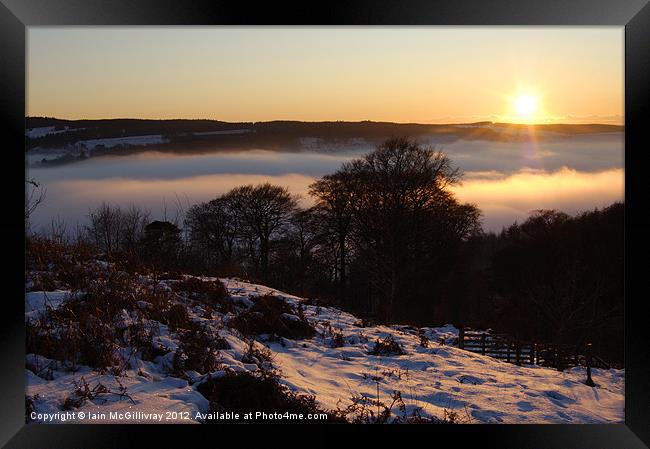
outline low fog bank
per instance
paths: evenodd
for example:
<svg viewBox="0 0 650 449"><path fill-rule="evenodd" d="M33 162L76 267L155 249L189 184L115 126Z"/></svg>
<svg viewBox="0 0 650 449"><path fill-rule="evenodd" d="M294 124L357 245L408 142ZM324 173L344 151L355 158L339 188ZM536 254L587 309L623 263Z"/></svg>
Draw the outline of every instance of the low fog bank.
<svg viewBox="0 0 650 449"><path fill-rule="evenodd" d="M154 218L163 218L166 208L167 218L174 215L177 202L185 206L210 199L238 185L268 181L289 187L292 192L303 195L303 204L308 205L307 187L314 179L335 171L340 165L371 150L371 144L356 141L354 145L321 152L312 147L298 153L261 150L236 150L194 155L151 152L122 156L97 157L74 163L48 167L29 167L28 176L44 184L47 190L47 197L32 216L33 229L46 228L54 217L61 217L71 226L84 223L89 209L104 201L124 205L134 203L150 209ZM561 210L570 213L601 207L624 199L623 133L577 135L554 141L501 142L474 140L439 141L434 135L419 140L445 152L465 174L463 183L454 189L460 200L476 203L483 213L483 225L486 230L497 231L515 221L521 222L533 210L542 208Z"/></svg>

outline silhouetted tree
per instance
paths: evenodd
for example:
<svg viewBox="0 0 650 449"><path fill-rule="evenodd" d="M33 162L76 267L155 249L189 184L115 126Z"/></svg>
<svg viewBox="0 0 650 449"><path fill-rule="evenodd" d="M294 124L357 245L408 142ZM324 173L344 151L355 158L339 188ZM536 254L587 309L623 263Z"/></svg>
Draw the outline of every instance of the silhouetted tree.
<svg viewBox="0 0 650 449"><path fill-rule="evenodd" d="M430 148L426 148L407 138L391 138L362 158L343 165L336 175L350 192L355 244L373 282L382 295L382 318L387 322L392 321L399 295L407 296L407 292L399 290L430 267L421 258L435 258L439 249L447 244L448 239L464 239L479 229L479 212L473 205L460 205L448 190L449 186L460 181L460 175L445 155ZM403 297L400 306L405 305Z"/></svg>
<svg viewBox="0 0 650 449"><path fill-rule="evenodd" d="M339 287L338 292L338 298L341 303L345 303L346 275L347 267L349 238L351 231L353 212L353 199L354 191L351 180L343 171L332 175L326 175L309 186L309 192L316 200L315 210L320 220L320 225L325 235L333 238L337 246L337 252L336 257L338 261L337 274Z"/></svg>
<svg viewBox="0 0 650 449"><path fill-rule="evenodd" d="M130 206L127 210L123 210L120 206L103 203L98 207L90 211L88 215L90 222L85 228L95 246L107 253L111 253L118 250L134 251L144 232L144 228L148 222L149 218L149 212L134 205Z"/></svg>
<svg viewBox="0 0 650 449"><path fill-rule="evenodd" d="M544 210L535 211L524 223L512 225L501 234L502 247L494 256L491 269L495 292L499 297L499 307L503 312L495 320L508 331L543 340L574 344L591 341L595 349L621 355L623 322L623 204L616 203L607 208L584 213L573 217L561 212ZM511 317L516 310L516 320Z"/></svg>
<svg viewBox="0 0 650 449"><path fill-rule="evenodd" d="M173 223L166 221L153 221L144 227L144 234L140 242L142 250L142 257L144 261L152 266L157 271L168 271L177 268L178 264L178 258L181 240L180 237L180 229Z"/></svg>
<svg viewBox="0 0 650 449"><path fill-rule="evenodd" d="M312 270L313 250L317 241L316 227L311 210L304 210L300 209L293 213L285 230L280 237L275 240L270 257L271 261L268 280L279 288L291 290L301 295L305 295L308 274Z"/></svg>
<svg viewBox="0 0 650 449"><path fill-rule="evenodd" d="M269 257L272 239L279 236L286 228L292 215L297 207L297 200L286 188L265 183L266 184L244 186L233 189L222 197L232 205L232 211L237 217L241 236L245 241L254 261L259 261L259 269L260 275L263 280L267 279L269 268Z"/></svg>
<svg viewBox="0 0 650 449"><path fill-rule="evenodd" d="M149 220L150 212L135 205L130 205L126 210L120 210L119 218L121 223L121 236L119 244L121 249L127 251L134 251L146 230L146 226Z"/></svg>
<svg viewBox="0 0 650 449"><path fill-rule="evenodd" d="M232 201L227 198L220 197L210 201L192 206L187 212L185 218L185 224L187 228L191 247L199 256L203 262L202 268L210 270L215 269L221 269L228 273L234 271L235 256L238 232L238 217L233 208Z"/></svg>

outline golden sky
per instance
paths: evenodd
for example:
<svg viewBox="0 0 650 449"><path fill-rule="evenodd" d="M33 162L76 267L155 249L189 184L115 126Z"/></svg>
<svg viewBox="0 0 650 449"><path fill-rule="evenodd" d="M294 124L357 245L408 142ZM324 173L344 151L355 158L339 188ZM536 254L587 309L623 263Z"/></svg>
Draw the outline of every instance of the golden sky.
<svg viewBox="0 0 650 449"><path fill-rule="evenodd" d="M27 115L74 119L87 118L206 118L231 121L300 120L364 120L431 123L447 123L485 120L518 122L623 123L624 36L622 27L171 27L30 27L28 31L27 94Z"/></svg>

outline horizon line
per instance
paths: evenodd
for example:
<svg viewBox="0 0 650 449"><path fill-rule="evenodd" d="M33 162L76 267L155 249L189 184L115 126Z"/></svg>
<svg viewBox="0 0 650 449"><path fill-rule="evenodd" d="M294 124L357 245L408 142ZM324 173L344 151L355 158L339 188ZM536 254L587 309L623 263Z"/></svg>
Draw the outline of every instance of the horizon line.
<svg viewBox="0 0 650 449"><path fill-rule="evenodd" d="M611 126L625 128L625 123L587 122L515 122L487 120L482 120L462 122L417 122L413 121L401 122L365 119L361 120L310 120L288 119L276 119L253 121L230 121L213 118L158 118L124 117L84 118L65 118L41 115L33 116L26 115L24 119L46 119L66 121L90 121L115 120L168 121L208 121L235 124L251 124L281 122L314 123L378 123L402 125L431 125L446 126L463 125L486 124L498 125L543 126L556 125Z"/></svg>

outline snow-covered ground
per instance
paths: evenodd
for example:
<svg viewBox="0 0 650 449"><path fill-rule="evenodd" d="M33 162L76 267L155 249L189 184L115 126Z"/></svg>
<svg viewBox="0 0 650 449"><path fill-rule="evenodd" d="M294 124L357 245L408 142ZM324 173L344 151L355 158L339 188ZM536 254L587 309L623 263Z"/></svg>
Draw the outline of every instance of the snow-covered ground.
<svg viewBox="0 0 650 449"><path fill-rule="evenodd" d="M66 156L70 154L69 150L58 149L54 149L48 150L40 149L26 152L26 160L28 165L32 165L41 163L45 159L46 161L50 161L58 159Z"/></svg>
<svg viewBox="0 0 650 449"><path fill-rule="evenodd" d="M84 140L79 141L77 144L85 146L88 150L92 150L97 147L100 146L107 148L124 145L129 146L142 146L167 143L169 141L160 134L150 135L109 138Z"/></svg>
<svg viewBox="0 0 650 449"><path fill-rule="evenodd" d="M86 128L69 128L68 126L64 126L63 129L57 130L55 126L48 126L46 127L41 127L26 129L25 136L32 139L42 137L47 135L64 133L70 131L78 131Z"/></svg>
<svg viewBox="0 0 650 449"><path fill-rule="evenodd" d="M165 144L170 141L161 134L147 135L93 139L80 140L64 147L66 148L49 148L39 147L29 150L26 154L27 163L31 166L38 165L45 160L49 162L65 160L66 157L78 157L84 151L86 155L90 155L100 147L106 149L117 147L129 147L134 146L145 147L151 145ZM71 131L76 131L80 129L71 129L67 128L63 130L55 131L53 127L45 127L26 130L26 136L32 138L39 137L51 134L56 134Z"/></svg>
<svg viewBox="0 0 650 449"><path fill-rule="evenodd" d="M51 292L37 291L27 292L25 298L25 314L26 320L35 319L46 311L46 307L57 308L65 301L73 296L69 291L61 290L56 290Z"/></svg>
<svg viewBox="0 0 650 449"><path fill-rule="evenodd" d="M358 318L334 308L307 305L303 299L270 288L233 279L222 279L234 301L244 309L252 304L251 296L270 294L276 295L295 307L301 302L305 318L318 330L314 338L301 340L260 341L272 351L272 362L280 371L280 381L296 392L312 394L324 409L344 408L351 403L351 398L362 396L387 403L396 390L400 392L408 413L418 409L422 416L442 417L445 411L455 411L464 423L619 423L624 421L624 370L591 370L597 386L593 388L584 384L585 372L584 368L573 368L565 372L536 366L517 366L459 349L456 345L458 331L451 325L421 330L430 342L424 346L417 329L405 326L360 327ZM171 422L188 423L201 422L196 414L209 412L209 402L196 388L210 377L224 376L226 369L236 371L257 371L258 365L241 361L247 345L227 324L232 315L215 313L208 320L199 306L193 306L190 317L211 327L229 343L231 349L219 350L219 357L224 369L211 373L188 372L189 381L168 375L172 355L179 342L176 334L160 323L159 343L171 351L148 362L122 348L123 355L128 358L128 370L118 377L82 366L75 372L66 371L60 364L33 354L27 354L27 395L32 397L37 422ZM30 292L26 295L26 320L34 319L48 307L56 308L66 300L66 291ZM62 410L62 405L73 390L86 382L91 389L100 384L106 387L105 393L85 402L74 411L85 413L83 420L77 413L73 419ZM377 356L369 354L376 340L390 336L403 347L405 355ZM343 346L332 345L333 335L340 333L343 337ZM129 314L125 311L124 321L129 321Z"/></svg>

